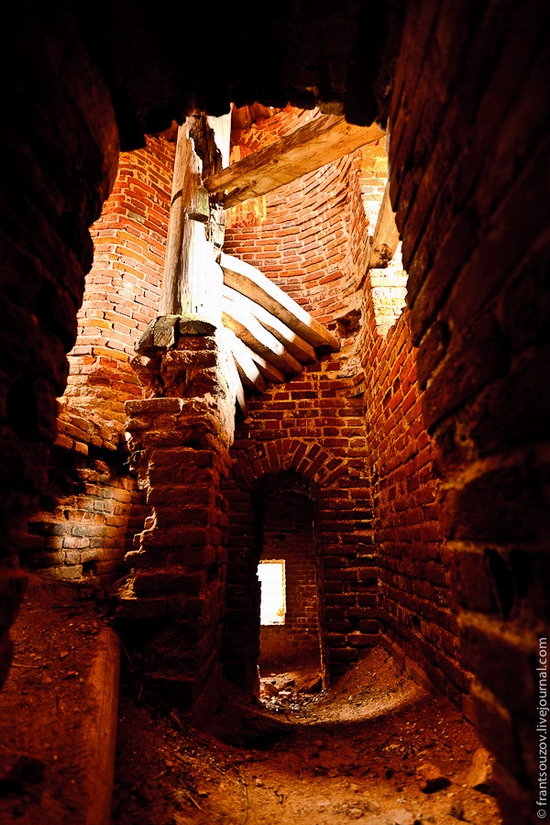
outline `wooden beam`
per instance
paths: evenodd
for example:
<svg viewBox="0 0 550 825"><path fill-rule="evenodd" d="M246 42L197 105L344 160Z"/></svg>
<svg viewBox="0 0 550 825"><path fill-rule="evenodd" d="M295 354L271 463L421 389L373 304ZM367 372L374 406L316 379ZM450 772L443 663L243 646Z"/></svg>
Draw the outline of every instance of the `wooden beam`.
<svg viewBox="0 0 550 825"><path fill-rule="evenodd" d="M274 365L267 361L251 349L231 330L226 330L232 337L231 346L233 354L236 360L243 366L251 361L256 366L260 373L267 382L278 383L282 383L286 380L284 373L277 369ZM249 374L252 375L251 368L248 366Z"/></svg>
<svg viewBox="0 0 550 825"><path fill-rule="evenodd" d="M224 273L224 283L263 307L299 336L313 347L328 347L335 352L341 348L338 339L313 318L296 302L254 267L232 256L221 253L220 264Z"/></svg>
<svg viewBox="0 0 550 825"><path fill-rule="evenodd" d="M172 186L171 202L164 269L164 275L159 308L159 315L181 314L181 287L182 271L187 248L184 249L184 237L187 211L191 202L193 192L200 185L200 172L198 161L193 152L192 142L188 136L187 124L183 123L178 129Z"/></svg>
<svg viewBox="0 0 550 825"><path fill-rule="evenodd" d="M221 273L216 262L217 253L210 239L212 233L207 230L207 223L213 230L220 248L223 241L223 224L219 220L219 209L210 210L208 193L201 184L203 164L190 135L190 120L179 127L174 168L163 283L159 311L160 316L179 314L202 318L219 325L221 318L218 297L221 285ZM212 131L208 130L204 133L204 139L213 151L221 151L225 162L229 156L230 114L218 118L209 118L208 123Z"/></svg>
<svg viewBox="0 0 550 825"><path fill-rule="evenodd" d="M239 304L253 316L302 364L317 363L317 357L314 349L287 326L263 307L225 284L223 284L222 295Z"/></svg>
<svg viewBox="0 0 550 825"><path fill-rule="evenodd" d="M215 331L220 353L223 353L224 358L223 367L223 372L228 383L230 392L234 393L236 401L244 416L247 416L247 408L244 390L240 374L238 370L233 352L233 342L237 339L233 332L222 326Z"/></svg>
<svg viewBox="0 0 550 825"><path fill-rule="evenodd" d="M298 374L303 370L303 366L286 350L284 346L238 303L223 297L222 302L222 315L224 326L230 329L251 349L285 374Z"/></svg>
<svg viewBox="0 0 550 825"><path fill-rule="evenodd" d="M367 269L387 267L394 255L400 239L395 220L395 215L392 209L389 191L389 182L385 189L379 213L371 246Z"/></svg>
<svg viewBox="0 0 550 825"><path fill-rule="evenodd" d="M364 145L384 138L385 134L376 123L366 128L348 124L343 117L321 115L273 144L252 154L206 179L204 185L212 195L227 190L224 202L226 208L270 192L354 151Z"/></svg>
<svg viewBox="0 0 550 825"><path fill-rule="evenodd" d="M284 373L277 369L274 365L267 361L255 352L249 350L251 358L258 367L261 373L266 380L266 381L274 383L281 383L285 381L285 377ZM247 346L244 343L243 346Z"/></svg>
<svg viewBox="0 0 550 825"><path fill-rule="evenodd" d="M262 374L258 366L253 360L251 351L237 336L232 330L227 329L226 332L229 337L227 339L242 385L250 390L261 393L265 392L266 386L266 380Z"/></svg>

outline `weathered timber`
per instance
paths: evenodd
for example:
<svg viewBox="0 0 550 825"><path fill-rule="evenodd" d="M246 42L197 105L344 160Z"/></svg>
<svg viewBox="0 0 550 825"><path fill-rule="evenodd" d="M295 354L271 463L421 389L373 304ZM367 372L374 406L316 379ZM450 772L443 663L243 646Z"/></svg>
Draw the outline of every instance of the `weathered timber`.
<svg viewBox="0 0 550 825"><path fill-rule="evenodd" d="M253 316L299 361L304 364L317 362L317 357L313 348L295 333L285 324L263 307L224 283L222 294L242 307Z"/></svg>
<svg viewBox="0 0 550 825"><path fill-rule="evenodd" d="M186 260L188 243L185 242L185 228L187 217L187 211L191 203L194 193L200 185L200 161L193 151L193 145L188 135L187 123L178 128L178 134L172 186L171 204L168 230L163 283L159 309L159 315L170 315L180 313L182 308L181 288L184 266L186 269Z"/></svg>
<svg viewBox="0 0 550 825"><path fill-rule="evenodd" d="M254 267L222 252L220 262L224 275L224 283L263 307L313 347L329 347L331 351L337 351L341 348L338 339L313 318L296 302Z"/></svg>
<svg viewBox="0 0 550 825"><path fill-rule="evenodd" d="M232 336L228 341L241 382L244 387L256 392L263 393L266 388L266 380L262 375L257 364L253 360L251 351L237 336L232 330L225 330Z"/></svg>
<svg viewBox="0 0 550 825"><path fill-rule="evenodd" d="M298 374L304 369L301 363L290 354L280 342L267 330L262 326L258 320L239 304L224 296L222 300L222 314L224 326L232 330L248 347L271 363L285 374Z"/></svg>
<svg viewBox="0 0 550 825"><path fill-rule="evenodd" d="M190 316L186 316L179 319L179 331L182 336L195 336L199 335L206 336L214 335L216 327L212 324L206 321Z"/></svg>
<svg viewBox="0 0 550 825"><path fill-rule="evenodd" d="M399 233L395 221L395 215L392 209L389 191L389 186L387 184L383 197L378 217L372 242L368 262L368 269L386 267L393 258L399 242Z"/></svg>
<svg viewBox="0 0 550 825"><path fill-rule="evenodd" d="M285 381L285 375L272 364L264 359L260 355L249 348L241 341L242 346L247 349L253 361L258 367L262 375L267 381L275 383L281 383Z"/></svg>
<svg viewBox="0 0 550 825"><path fill-rule="evenodd" d="M221 285L221 274L216 262L216 251L210 237L214 237L219 248L223 242L224 224L222 212L218 207L210 208L208 191L202 186L203 162L190 132L198 118L191 118L179 128L173 177L171 205L167 241L163 285L160 303L160 315L180 314L197 316L218 325L220 320L219 294ZM204 156L217 155L221 162L227 162L229 149L229 133L230 115L219 118L210 118L200 133L202 142L200 149ZM211 222L213 232L208 229Z"/></svg>
<svg viewBox="0 0 550 825"><path fill-rule="evenodd" d="M169 348L174 346L176 342L176 328L180 319L178 315L165 315L156 320L153 331L153 340L154 348Z"/></svg>
<svg viewBox="0 0 550 825"><path fill-rule="evenodd" d="M104 628L99 635L97 645L98 649L89 679L91 695L93 699L92 707L83 719L83 730L85 745L88 750L90 763L95 768L87 772L86 781L88 796L85 825L104 825L110 821L114 776L120 665L120 645L118 637L111 628Z"/></svg>
<svg viewBox="0 0 550 825"><path fill-rule="evenodd" d="M233 351L233 341L238 340L235 335L231 330L227 329L222 326L216 331L216 335L220 351L225 357L223 370L231 392L233 392L238 405L245 417L247 413L247 408L245 394L241 377L238 369Z"/></svg>
<svg viewBox="0 0 550 825"><path fill-rule="evenodd" d="M226 207L266 194L354 151L364 145L384 138L384 133L376 123L366 128L348 124L343 117L321 115L268 147L258 151L227 168L207 178L203 185L213 194L228 190L223 202Z"/></svg>

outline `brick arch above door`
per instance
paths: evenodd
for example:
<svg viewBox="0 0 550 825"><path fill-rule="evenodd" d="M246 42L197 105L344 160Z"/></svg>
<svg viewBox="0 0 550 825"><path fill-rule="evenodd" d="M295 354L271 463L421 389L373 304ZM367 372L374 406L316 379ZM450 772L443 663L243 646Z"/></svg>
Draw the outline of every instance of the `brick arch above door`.
<svg viewBox="0 0 550 825"><path fill-rule="evenodd" d="M315 442L299 439L284 438L260 443L254 443L247 447L233 449L233 476L241 489L249 489L260 479L267 475L272 475L286 471L292 471L322 487L329 487L348 471L346 460L335 456Z"/></svg>

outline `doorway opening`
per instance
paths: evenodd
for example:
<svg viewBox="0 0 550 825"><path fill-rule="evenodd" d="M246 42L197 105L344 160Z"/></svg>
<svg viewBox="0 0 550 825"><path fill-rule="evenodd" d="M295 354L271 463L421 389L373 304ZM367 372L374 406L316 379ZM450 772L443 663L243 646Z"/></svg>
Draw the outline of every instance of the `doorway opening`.
<svg viewBox="0 0 550 825"><path fill-rule="evenodd" d="M285 623L286 601L285 561L281 560L260 561L257 573L260 584L260 626L282 625Z"/></svg>
<svg viewBox="0 0 550 825"><path fill-rule="evenodd" d="M298 476L284 473L272 478L264 484L258 495L258 514L260 519L261 552L257 572L261 588L260 607L260 698L271 705L298 703L323 690L327 685L323 637L323 604L322 579L316 526L317 490Z"/></svg>

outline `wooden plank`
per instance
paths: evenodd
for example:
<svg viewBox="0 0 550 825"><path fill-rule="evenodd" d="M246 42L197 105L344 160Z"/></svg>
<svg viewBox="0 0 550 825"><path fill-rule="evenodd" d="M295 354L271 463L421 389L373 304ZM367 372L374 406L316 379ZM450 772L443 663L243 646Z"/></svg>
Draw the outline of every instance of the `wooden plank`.
<svg viewBox="0 0 550 825"><path fill-rule="evenodd" d="M237 369L233 352L233 343L235 337L232 331L222 326L217 329L215 334L217 340L220 357L220 365L229 387L230 392L234 393L236 401L244 412L246 411L246 404L243 386L239 372Z"/></svg>
<svg viewBox="0 0 550 825"><path fill-rule="evenodd" d="M303 370L303 366L286 350L284 346L238 303L232 301L224 296L222 300L222 314L224 326L230 329L252 350L286 374L298 374Z"/></svg>
<svg viewBox="0 0 550 825"><path fill-rule="evenodd" d="M210 209L208 192L201 184L202 162L189 135L189 122L179 126L173 177L171 205L169 221L163 283L159 309L160 316L179 314L198 316L219 326L221 318L218 297L221 285L221 275L216 263L216 253L205 224L212 223L218 244L223 242L224 223L220 221L219 209ZM225 163L229 158L229 146L230 114L219 118L209 118L209 123L214 131L210 138L220 149Z"/></svg>
<svg viewBox="0 0 550 825"><path fill-rule="evenodd" d="M239 358L242 364L246 360L251 359L254 365L259 369L260 373L267 382L276 383L282 383L286 380L284 373L279 370L274 366L248 347L242 340L238 338L232 330L226 330L233 338L232 345L234 357Z"/></svg>
<svg viewBox="0 0 550 825"><path fill-rule="evenodd" d="M368 262L368 269L386 267L393 257L397 248L399 241L399 233L395 221L395 215L392 209L388 184L385 189L376 225Z"/></svg>
<svg viewBox="0 0 550 825"><path fill-rule="evenodd" d="M193 159L193 150L192 143L188 136L187 125L185 122L178 130L178 134L172 184L171 204L168 229L163 282L159 308L159 315L179 314L181 310L181 288L182 268L184 264L184 235L187 210L192 198L192 192L200 185L200 171Z"/></svg>
<svg viewBox="0 0 550 825"><path fill-rule="evenodd" d="M317 363L317 357L314 349L287 326L263 307L224 283L222 294L234 302L241 304L243 308L252 315L302 364Z"/></svg>
<svg viewBox="0 0 550 825"><path fill-rule="evenodd" d="M273 144L252 154L206 179L203 185L213 194L228 190L223 202L226 207L266 194L354 151L364 145L384 138L385 134L376 123L366 128L346 123L344 117L321 115Z"/></svg>
<svg viewBox="0 0 550 825"><path fill-rule="evenodd" d="M272 364L253 351L249 350L251 358L258 367L265 380L272 383L283 383L285 380L285 375ZM247 347L242 341L243 346Z"/></svg>
<svg viewBox="0 0 550 825"><path fill-rule="evenodd" d="M114 776L120 666L120 647L119 638L111 628L103 628L96 643L97 651L89 679L91 707L83 717L81 734L89 755L89 764L94 769L88 771L86 782L88 797L85 825L104 825L111 821L111 811Z"/></svg>
<svg viewBox="0 0 550 825"><path fill-rule="evenodd" d="M227 339L228 345L233 356L237 371L243 386L255 392L263 393L266 388L266 381L261 372L258 366L254 361L250 350L237 336L232 330L226 328Z"/></svg>
<svg viewBox="0 0 550 825"><path fill-rule="evenodd" d="M258 269L234 257L221 252L220 264L224 273L224 283L263 307L313 347L328 347L335 352L341 348L338 339L313 318L295 301L261 273Z"/></svg>
<svg viewBox="0 0 550 825"><path fill-rule="evenodd" d="M232 331L227 329L222 326L216 332L216 336L220 351L224 356L223 370L231 392L234 393L236 401L245 417L247 414L247 408L244 390L241 378L236 363L232 347L233 341L238 340Z"/></svg>

